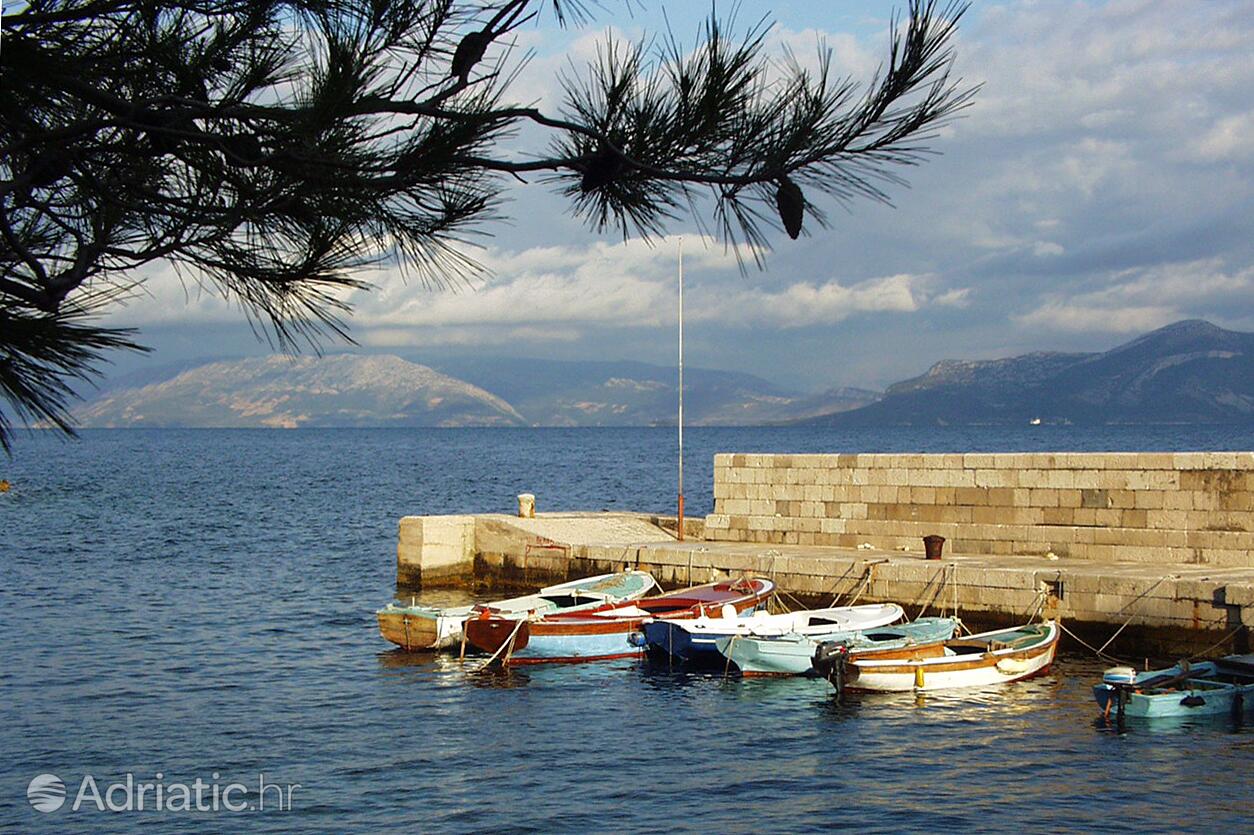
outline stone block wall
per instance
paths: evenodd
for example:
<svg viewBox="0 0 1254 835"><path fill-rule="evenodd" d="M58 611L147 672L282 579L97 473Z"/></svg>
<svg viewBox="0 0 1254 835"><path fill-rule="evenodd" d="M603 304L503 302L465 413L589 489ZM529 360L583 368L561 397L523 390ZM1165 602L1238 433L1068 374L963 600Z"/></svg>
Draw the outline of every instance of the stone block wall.
<svg viewBox="0 0 1254 835"><path fill-rule="evenodd" d="M1182 453L835 454L817 455L716 454L714 478L715 512L705 519L705 538L720 541L855 547L867 542L876 548L922 550L921 537L933 533L947 538L946 550L963 554L1054 555L1103 561L1132 561L1254 567L1254 452Z"/></svg>
<svg viewBox="0 0 1254 835"><path fill-rule="evenodd" d="M397 557L397 571L398 585L408 588L419 588L424 584L445 584L456 585L456 581L469 579L473 573L476 517L471 515L448 515L444 516L405 516L399 522Z"/></svg>

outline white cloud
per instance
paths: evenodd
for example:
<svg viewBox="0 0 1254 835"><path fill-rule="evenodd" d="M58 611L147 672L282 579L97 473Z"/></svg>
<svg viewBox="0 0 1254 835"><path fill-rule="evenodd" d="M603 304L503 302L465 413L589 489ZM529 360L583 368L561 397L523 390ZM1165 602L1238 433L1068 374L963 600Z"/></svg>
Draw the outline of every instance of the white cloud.
<svg viewBox="0 0 1254 835"><path fill-rule="evenodd" d="M1022 328L1037 328L1051 332L1098 332L1124 334L1142 333L1169 324L1181 317L1173 308L1159 306L1111 308L1097 308L1086 305L1082 300L1064 302L1060 301L1047 302L1029 313L1013 317Z"/></svg>
<svg viewBox="0 0 1254 835"><path fill-rule="evenodd" d="M836 323L858 313L881 312L913 312L918 310L923 302L918 276L896 275L844 285L833 279L824 283L798 282L777 290L758 288L736 292L707 292L696 318L720 323L744 325L767 324L777 327L790 328Z"/></svg>
<svg viewBox="0 0 1254 835"><path fill-rule="evenodd" d="M1120 272L1106 277L1109 286L1077 294L1048 296L1034 309L1012 317L1018 325L1055 331L1125 333L1144 332L1196 314L1200 311L1226 309L1225 301L1246 298L1254 289L1254 267L1228 272L1217 258Z"/></svg>
<svg viewBox="0 0 1254 835"><path fill-rule="evenodd" d="M943 292L931 300L933 304L940 307L965 308L969 306L972 288L965 287L963 288L956 288Z"/></svg>
<svg viewBox="0 0 1254 835"><path fill-rule="evenodd" d="M1219 161L1233 159L1248 159L1254 156L1254 111L1223 117L1215 122L1212 127L1198 138L1195 145L1196 154L1203 159Z"/></svg>
<svg viewBox="0 0 1254 835"><path fill-rule="evenodd" d="M677 245L674 236L651 246L637 239L613 246L600 241L585 247L541 247L520 252L486 251L482 259L494 274L481 288L458 292L407 285L392 271L374 277L378 290L354 297L353 328L367 344L472 344L477 333L490 342L573 340L581 331L598 328L654 328L674 326L677 306ZM691 323L705 322L734 327L764 326L787 329L839 322L855 314L917 311L927 305L963 306L968 292L966 288L933 293L934 277L903 274L852 281L801 279L785 284L739 275L734 255L710 240L690 236L685 239L686 317Z"/></svg>

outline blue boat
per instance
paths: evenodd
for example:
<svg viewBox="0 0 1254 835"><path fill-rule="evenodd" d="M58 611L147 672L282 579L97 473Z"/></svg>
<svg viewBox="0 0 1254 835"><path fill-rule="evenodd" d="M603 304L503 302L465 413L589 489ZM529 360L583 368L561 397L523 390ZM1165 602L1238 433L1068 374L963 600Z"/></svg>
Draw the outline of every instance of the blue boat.
<svg viewBox="0 0 1254 835"><path fill-rule="evenodd" d="M1105 672L1102 683L1093 686L1094 695L1105 717L1114 714L1121 720L1125 717L1143 719L1216 715L1239 715L1254 709L1254 654L1228 656L1217 660L1192 663L1185 661L1169 668L1138 673L1131 667L1114 667Z"/></svg>

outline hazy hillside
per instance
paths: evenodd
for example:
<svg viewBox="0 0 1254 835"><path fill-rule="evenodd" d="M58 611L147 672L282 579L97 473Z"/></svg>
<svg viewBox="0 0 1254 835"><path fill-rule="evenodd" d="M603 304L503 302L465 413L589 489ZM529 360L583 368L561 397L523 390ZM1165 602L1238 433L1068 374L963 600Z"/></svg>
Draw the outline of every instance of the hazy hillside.
<svg viewBox="0 0 1254 835"><path fill-rule="evenodd" d="M1172 324L1105 352L1092 354L1037 353L993 361L941 361L923 375L891 386L881 401L857 410L820 416L803 422L823 425L846 426L1025 423L1036 418L1046 423L1254 423L1254 334L1224 330L1200 319Z"/></svg>
<svg viewBox="0 0 1254 835"><path fill-rule="evenodd" d="M477 387L397 357L340 355L320 358L276 356L216 362L189 369L161 381L139 386L108 389L75 412L84 426L224 427L520 425L527 423L505 400Z"/></svg>
<svg viewBox="0 0 1254 835"><path fill-rule="evenodd" d="M558 361L505 358L469 358L436 363L440 370L492 391L510 402L534 425L646 425L675 423L677 403L677 368L636 362ZM788 390L752 374L696 368L685 368L685 422L694 425L753 425L779 422L861 406L874 401L879 393L860 389L841 389L814 395Z"/></svg>

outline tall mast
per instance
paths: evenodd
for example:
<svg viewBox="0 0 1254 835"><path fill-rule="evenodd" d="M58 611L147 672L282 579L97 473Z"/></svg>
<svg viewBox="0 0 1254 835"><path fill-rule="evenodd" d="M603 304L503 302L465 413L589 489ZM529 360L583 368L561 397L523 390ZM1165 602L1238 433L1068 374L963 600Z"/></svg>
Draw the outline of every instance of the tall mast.
<svg viewBox="0 0 1254 835"><path fill-rule="evenodd" d="M684 490L683 467L683 398L684 392L683 371L684 363L683 330L684 321L683 306L683 241L682 236L679 240L679 261L678 268L679 294L678 313L679 323L678 351L679 355L678 364L678 494L677 537L679 541L684 541Z"/></svg>

